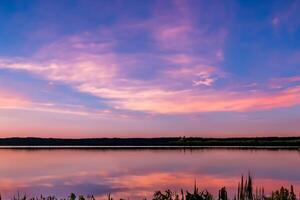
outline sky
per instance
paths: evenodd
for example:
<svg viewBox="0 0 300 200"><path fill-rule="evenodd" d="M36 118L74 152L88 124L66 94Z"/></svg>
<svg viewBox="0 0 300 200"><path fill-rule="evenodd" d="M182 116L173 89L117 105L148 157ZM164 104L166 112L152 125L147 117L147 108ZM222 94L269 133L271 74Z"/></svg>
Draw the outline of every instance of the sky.
<svg viewBox="0 0 300 200"><path fill-rule="evenodd" d="M257 1L231 0L227 1L177 0L111 0L107 1L89 0L0 0L0 137L61 137L65 138L100 137L156 137L179 136L221 137L278 136L294 136L300 134L300 1L292 0Z"/></svg>

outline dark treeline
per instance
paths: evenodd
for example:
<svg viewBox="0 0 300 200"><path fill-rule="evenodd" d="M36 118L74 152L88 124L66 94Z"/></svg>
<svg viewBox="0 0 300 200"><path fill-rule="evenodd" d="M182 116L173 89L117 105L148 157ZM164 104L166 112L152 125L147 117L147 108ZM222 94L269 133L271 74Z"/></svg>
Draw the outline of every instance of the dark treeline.
<svg viewBox="0 0 300 200"><path fill-rule="evenodd" d="M75 139L44 138L35 138L31 137L29 138L4 138L0 139L0 146L138 146L194 146L198 146L202 147L209 146L249 146L249 147L253 146L261 147L266 146L275 147L273 146L290 147L300 147L300 137L268 137L246 138L211 138L189 137L175 137L153 138L97 138Z"/></svg>
<svg viewBox="0 0 300 200"><path fill-rule="evenodd" d="M155 200L299 200L296 195L293 186L287 188L281 187L280 189L273 191L270 195L266 195L263 187L254 189L253 184L252 177L249 175L246 179L242 176L241 180L238 184L237 192L234 196L230 198L225 187L223 187L220 189L217 197L214 197L213 194L206 190L199 190L195 183L193 191L185 191L185 192L181 189L179 193L172 191L168 189L164 191L158 191L154 192L152 199ZM86 196L80 195L76 196L73 192L66 198L58 198L54 196L50 196L46 197L42 195L38 197L32 197L30 198L25 195L23 196L18 195L13 197L12 200L97 200L93 195ZM114 200L112 196L108 193L107 200ZM142 199L146 200L146 198Z"/></svg>

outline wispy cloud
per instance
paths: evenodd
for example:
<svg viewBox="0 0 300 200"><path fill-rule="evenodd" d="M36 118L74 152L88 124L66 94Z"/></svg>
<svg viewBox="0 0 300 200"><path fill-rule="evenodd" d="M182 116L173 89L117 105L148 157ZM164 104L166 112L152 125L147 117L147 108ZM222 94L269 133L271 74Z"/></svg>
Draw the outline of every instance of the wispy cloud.
<svg viewBox="0 0 300 200"><path fill-rule="evenodd" d="M50 80L57 81L62 81L72 85L81 92L89 93L95 96L107 99L107 102L112 108L153 113L169 114L180 113L213 112L228 111L245 111L269 109L280 107L285 107L299 104L300 90L298 86L290 87L281 91L269 92L258 91L250 93L241 91L239 92L218 90L214 89L198 91L199 90L189 87L183 89L169 88L161 84L156 83L156 80L150 81L135 81L124 79L117 73L110 73L110 68L108 74L105 70L104 75L95 73L97 60L93 61L89 55L86 60L89 60L90 66L86 63L83 65L79 62L70 63L62 68L58 67L51 68L46 65L46 71L40 70L36 64L13 64L13 69L20 69L24 70L23 66L27 66L26 70L39 74ZM80 71L88 68L92 69L79 74L81 77L75 78L77 75L76 71L67 71L67 66L71 66ZM35 109L55 112L60 109L42 108L35 107ZM184 71L178 74L186 74L195 73L189 71L185 72ZM98 80L99 76L106 77L102 80ZM207 79L208 83L203 82L203 84L211 85ZM294 81L295 77L287 79ZM120 66L116 65L116 72ZM104 70L108 68L103 67ZM57 73L59 76L55 76ZM84 112L79 114L85 114Z"/></svg>
<svg viewBox="0 0 300 200"><path fill-rule="evenodd" d="M289 77L285 77L277 78L273 78L269 81L270 87L275 88L281 88L289 86L289 84L298 83L299 85L300 81L300 76L293 76Z"/></svg>
<svg viewBox="0 0 300 200"><path fill-rule="evenodd" d="M212 88L208 90L199 90L192 85L201 85L210 86L214 83L215 79L211 76L219 71L216 67L197 65L190 67L184 67L180 66L168 71L163 70L162 74L151 80L146 81L138 80L132 80L122 73L122 67L126 66L126 62L128 58L134 60L139 58L115 53L110 47L105 47L102 54L98 54L88 51L78 51L71 41L67 41L67 43L62 42L43 49L41 54L38 52L32 59L1 59L1 63L0 67L15 70L25 70L43 77L50 81L56 81L63 82L70 85L79 91L85 93L89 93L100 98L107 98L107 104L114 109L120 109L152 113L169 114L205 112L236 111L243 111L269 109L280 107L285 107L299 104L300 90L298 86L291 87L281 91L271 92L258 91L253 93L244 92L224 91ZM43 106L31 105L29 109L52 112L60 112L74 114L88 114L86 110L81 111L67 110L53 106ZM170 63L187 65L196 63L193 57L183 55L177 56L172 59L168 58ZM2 106L16 105L25 106L26 102L15 99L4 98L1 102ZM191 80L189 85L183 85L183 88L177 88L178 81L182 81L187 79ZM55 49L61 47L66 48L66 53L59 51L55 53ZM295 81L295 77L285 79L288 81ZM47 50L52 57L50 58L43 56L48 55ZM168 85L164 84L168 81Z"/></svg>
<svg viewBox="0 0 300 200"><path fill-rule="evenodd" d="M27 100L23 97L14 93L6 91L0 89L0 109L5 109L20 108L25 107L29 105L30 105L30 101Z"/></svg>
<svg viewBox="0 0 300 200"><path fill-rule="evenodd" d="M280 10L276 10L273 15L273 18L271 19L271 23L274 28L277 28L284 27L284 29L291 33L297 30L297 27L298 29L300 25L300 21L298 15L298 14L300 10L300 3L297 1L293 1L289 3L283 8L280 8Z"/></svg>
<svg viewBox="0 0 300 200"><path fill-rule="evenodd" d="M154 9L153 18L144 21L140 20L126 23L107 26L65 37L41 48L31 56L26 58L16 58L10 57L0 58L0 68L12 70L26 71L52 83L58 82L68 85L81 93L87 93L104 100L110 108L108 113L113 113L122 110L164 114L182 114L202 112L245 111L260 110L291 106L299 104L300 91L299 86L295 85L271 92L268 84L254 91L236 91L232 88L225 88L217 82L227 78L227 73L221 68L221 64L226 58L223 51L227 34L226 27L217 23L213 16L211 23L203 22L202 18L213 15L213 12L208 12L205 16L193 11L190 5L182 1L174 1L170 13L161 12L160 4ZM42 111L85 114L102 111L85 107L74 110L53 103L53 105L34 105L29 108ZM132 52L123 49L125 42L128 47L126 39L130 38L129 34L138 35L147 32L149 47L142 50ZM286 81L294 81L296 77L286 78ZM10 104L17 105L23 103L17 101ZM232 80L235 84L239 84L238 80ZM133 75L141 73L138 78Z"/></svg>

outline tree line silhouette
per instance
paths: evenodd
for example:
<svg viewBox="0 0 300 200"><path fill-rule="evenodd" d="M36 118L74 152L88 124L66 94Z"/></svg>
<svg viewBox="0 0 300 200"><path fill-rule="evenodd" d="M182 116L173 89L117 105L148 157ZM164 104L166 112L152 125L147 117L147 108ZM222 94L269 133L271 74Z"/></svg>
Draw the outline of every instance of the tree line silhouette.
<svg viewBox="0 0 300 200"><path fill-rule="evenodd" d="M139 147L144 146L148 147L167 146L177 146L181 147L198 146L202 147L209 146L230 146L253 147L283 147L300 148L300 137L264 137L242 138L212 138L190 137L173 137L151 138L91 138L73 139L51 138L36 138L32 137L24 138L19 138L0 138L0 146L56 146L56 147L63 146L87 146L85 147L94 146L109 146L114 147L118 146L121 147L132 146Z"/></svg>

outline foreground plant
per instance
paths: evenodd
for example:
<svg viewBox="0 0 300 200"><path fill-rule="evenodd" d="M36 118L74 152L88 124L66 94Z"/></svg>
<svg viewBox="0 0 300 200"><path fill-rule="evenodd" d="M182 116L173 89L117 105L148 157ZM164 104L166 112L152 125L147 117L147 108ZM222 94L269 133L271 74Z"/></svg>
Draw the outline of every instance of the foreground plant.
<svg viewBox="0 0 300 200"><path fill-rule="evenodd" d="M234 196L233 200L297 200L297 196L295 195L293 185L289 189L282 187L278 190L272 192L270 196L266 196L264 192L264 188L256 188L255 193L254 194L253 187L253 182L250 173L246 179L242 176L240 181L238 187L237 195ZM229 200L227 191L225 187L222 187L219 191L218 199L214 198L212 194L206 190L200 190L195 183L193 192L185 191L181 190L180 194L179 194L168 189L164 191L158 191L154 192L153 196L153 200ZM12 200L95 200L94 196L88 196L78 195L78 198L73 192L66 198L58 198L54 196L48 196L46 197L42 195L38 197L29 198L25 195L21 197L18 192L18 195L13 197ZM114 200L109 193L107 200ZM300 195L298 199L300 200ZM0 199L1 200L1 195Z"/></svg>

